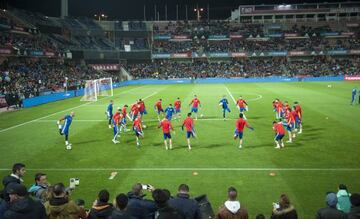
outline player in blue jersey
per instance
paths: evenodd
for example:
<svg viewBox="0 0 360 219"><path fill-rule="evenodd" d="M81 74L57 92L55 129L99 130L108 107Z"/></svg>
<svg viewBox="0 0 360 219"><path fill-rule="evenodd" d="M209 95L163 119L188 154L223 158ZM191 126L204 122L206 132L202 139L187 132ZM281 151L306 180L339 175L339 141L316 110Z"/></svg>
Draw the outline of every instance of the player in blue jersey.
<svg viewBox="0 0 360 219"><path fill-rule="evenodd" d="M72 111L69 115L65 115L64 117L57 121L58 126L60 135L65 135L65 141L66 149L71 149L71 145L68 140L68 138L70 126L72 122L73 118L75 115L74 111L73 113ZM62 125L61 122L63 121L64 121Z"/></svg>
<svg viewBox="0 0 360 219"><path fill-rule="evenodd" d="M113 116L113 100L110 100L110 102L107 108L106 114L108 119L108 125L110 129L112 128L111 124Z"/></svg>
<svg viewBox="0 0 360 219"><path fill-rule="evenodd" d="M356 88L355 87L352 91L352 96L351 105L354 103L357 91L356 92Z"/></svg>
<svg viewBox="0 0 360 219"><path fill-rule="evenodd" d="M165 110L166 117L170 122L174 113L175 115L175 110L173 106L171 105L173 104L169 104L169 105Z"/></svg>
<svg viewBox="0 0 360 219"><path fill-rule="evenodd" d="M222 106L223 113L223 117L224 121L226 119L225 116L226 111L230 112L229 113L231 112L228 106L229 104L227 99L225 95L224 95L222 99L219 101L219 105Z"/></svg>

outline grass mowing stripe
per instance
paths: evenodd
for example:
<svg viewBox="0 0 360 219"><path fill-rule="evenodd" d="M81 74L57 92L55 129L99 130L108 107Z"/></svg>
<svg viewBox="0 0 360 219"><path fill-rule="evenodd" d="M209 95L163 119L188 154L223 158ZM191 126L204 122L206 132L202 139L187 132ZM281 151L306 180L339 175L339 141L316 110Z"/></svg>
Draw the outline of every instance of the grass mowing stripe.
<svg viewBox="0 0 360 219"><path fill-rule="evenodd" d="M278 167L272 168L210 168L212 167L206 168L198 168L195 167L191 168L45 168L41 169L33 168L27 168L28 171L70 171L74 172L91 171L115 171L113 170L122 171L194 171L192 170L201 171L360 171L360 168L276 168ZM12 169L6 168L0 168L0 171L9 171Z"/></svg>

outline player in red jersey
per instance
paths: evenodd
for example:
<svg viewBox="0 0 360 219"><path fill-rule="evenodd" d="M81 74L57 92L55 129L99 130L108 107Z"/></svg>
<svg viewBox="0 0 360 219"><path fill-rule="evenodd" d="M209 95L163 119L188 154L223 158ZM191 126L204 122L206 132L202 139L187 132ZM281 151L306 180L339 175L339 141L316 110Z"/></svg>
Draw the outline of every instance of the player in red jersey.
<svg viewBox="0 0 360 219"><path fill-rule="evenodd" d="M147 113L144 101L141 99L138 100L139 107L139 111L141 115L142 116L146 114L147 114Z"/></svg>
<svg viewBox="0 0 360 219"><path fill-rule="evenodd" d="M275 100L275 105L276 119L278 119L282 118L283 114L283 106L282 102L278 99Z"/></svg>
<svg viewBox="0 0 360 219"><path fill-rule="evenodd" d="M128 129L126 129L127 120L126 119L127 117L130 121L132 120L130 116L128 115L127 111L128 105L125 104L123 107L121 112L123 116L122 115L122 119L121 123L123 128L124 128L124 132L128 131Z"/></svg>
<svg viewBox="0 0 360 219"><path fill-rule="evenodd" d="M291 108L289 104L288 105L288 101L284 101L283 110L283 112L287 112L287 110Z"/></svg>
<svg viewBox="0 0 360 219"><path fill-rule="evenodd" d="M235 141L238 137L240 139L239 146L240 150L242 148L243 138L243 133L245 126L249 128L250 130L254 130L254 128L248 125L247 121L243 118L244 116L244 114L242 113L239 114L239 118L236 122L236 127L234 135L234 137Z"/></svg>
<svg viewBox="0 0 360 219"><path fill-rule="evenodd" d="M184 121L182 125L182 130L184 130L184 125L186 129L187 134L186 132L186 134L188 146L188 149L191 150L190 137L196 138L196 136L194 128L194 122L192 118L191 117L191 113L189 113L188 112L187 117Z"/></svg>
<svg viewBox="0 0 360 219"><path fill-rule="evenodd" d="M115 114L114 114L112 119L113 123L113 126L114 136L112 140L114 144L116 144L120 142L116 139L120 136L120 134L122 127L121 128L122 124L123 115L120 111L122 110L119 108L118 109Z"/></svg>
<svg viewBox="0 0 360 219"><path fill-rule="evenodd" d="M273 124L273 130L274 130L276 134L274 139L277 146L275 148L277 149L284 148L283 138L285 135L285 130L282 122L280 121L278 122L274 121Z"/></svg>
<svg viewBox="0 0 360 219"><path fill-rule="evenodd" d="M295 103L294 101L295 107L295 111L296 111L298 115L298 119L297 123L298 123L299 130L298 134L301 134L302 132L302 109L299 103L296 101Z"/></svg>
<svg viewBox="0 0 360 219"><path fill-rule="evenodd" d="M197 97L197 95L194 95L194 100L193 98L189 105L190 107L191 105L191 113L195 113L195 119L196 121L198 117L197 116L198 111L201 106L200 100Z"/></svg>
<svg viewBox="0 0 360 219"><path fill-rule="evenodd" d="M292 143L293 138L297 137L296 136L295 131L294 133L295 123L295 119L292 113L290 108L288 108L288 109L285 113L285 117L287 125L286 125L289 137L288 143Z"/></svg>
<svg viewBox="0 0 360 219"><path fill-rule="evenodd" d="M243 117L246 121L245 111L248 111L248 105L246 101L241 97L243 96L240 96L236 103L236 107L239 109L240 113L244 114L243 115Z"/></svg>
<svg viewBox="0 0 360 219"><path fill-rule="evenodd" d="M160 122L160 116L161 112L163 115L164 111L162 107L162 99L160 99L155 103L154 108L157 114L158 119Z"/></svg>
<svg viewBox="0 0 360 219"><path fill-rule="evenodd" d="M158 126L158 128L162 127L164 138L164 143L166 150L168 150L167 141L168 138L169 140L169 145L170 151L172 148L172 141L170 131L171 129L175 134L175 132L170 121L166 118L164 118L160 123Z"/></svg>
<svg viewBox="0 0 360 219"><path fill-rule="evenodd" d="M140 111L140 103L139 105L137 101L136 103L134 103L131 107L131 117L133 121L136 117L137 119L138 114L141 114L139 113Z"/></svg>
<svg viewBox="0 0 360 219"><path fill-rule="evenodd" d="M139 139L140 137L144 137L143 128L142 130L141 116L142 115L138 114L133 123L133 130L136 136L136 143L138 148L140 148L140 144Z"/></svg>
<svg viewBox="0 0 360 219"><path fill-rule="evenodd" d="M175 112L177 116L177 118L179 118L180 120L181 116L181 102L179 97L178 97L174 104Z"/></svg>

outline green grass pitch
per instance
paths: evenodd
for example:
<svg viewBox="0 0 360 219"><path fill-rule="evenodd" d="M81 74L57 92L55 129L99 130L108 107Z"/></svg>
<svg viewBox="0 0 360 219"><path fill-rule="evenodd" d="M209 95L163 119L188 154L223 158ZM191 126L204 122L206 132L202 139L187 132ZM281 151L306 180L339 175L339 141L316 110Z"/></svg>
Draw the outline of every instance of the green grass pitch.
<svg viewBox="0 0 360 219"><path fill-rule="evenodd" d="M71 177L80 178L80 184L73 194L73 198L84 198L89 208L100 189L107 188L113 197L120 192L128 192L135 182L139 182L151 184L158 188L167 188L175 195L178 184L189 183L192 196L207 194L215 211L226 199L226 191L229 186L234 186L238 189L240 202L248 208L251 219L259 212L269 216L272 209L272 202L277 201L281 193L287 193L298 211L300 218L314 218L317 209L325 205L325 193L329 191L337 191L337 185L342 182L348 185L350 192L360 192L360 105L350 105L351 90L355 87L359 88L359 84L354 82L308 82L302 83L193 84L189 85L150 85L125 87L114 90L114 98L102 97L97 102L85 103L76 98L52 103L19 111L0 114L0 140L1 144L0 177L6 176L14 162L24 162L28 169L25 181L26 186L32 185L34 174L39 171L47 173L50 183L65 182L67 185ZM195 122L198 138L191 141L193 150L188 152L184 133L180 128L181 122L173 121L176 133L173 137L174 150L165 152L161 130L156 128L157 124L153 105L158 98L163 98L163 107L175 101L176 97L181 97L183 117L189 110L188 103L196 93L203 104L201 111L205 117ZM147 126L141 149L137 151L133 132L122 134L119 144L112 144L112 131L108 128L104 112L110 99L114 100L115 107L133 103L137 98L145 98L148 113L143 120ZM292 144L287 144L284 150L274 150L272 123L275 116L272 110L272 100L279 97L282 101L299 101L303 109L303 134L299 135ZM232 139L238 112L227 89L236 98L241 95L249 102L248 123L254 127L255 131L245 130L243 150L238 149L238 142ZM70 130L70 141L74 148L70 151L65 150L63 137L58 134L56 120L73 110L76 114ZM221 107L217 104L222 95L226 95L230 103L231 112L227 121L222 121ZM108 179L112 171L117 171L118 175L112 180ZM270 176L269 172L275 172L277 176ZM199 175L193 176L195 170Z"/></svg>

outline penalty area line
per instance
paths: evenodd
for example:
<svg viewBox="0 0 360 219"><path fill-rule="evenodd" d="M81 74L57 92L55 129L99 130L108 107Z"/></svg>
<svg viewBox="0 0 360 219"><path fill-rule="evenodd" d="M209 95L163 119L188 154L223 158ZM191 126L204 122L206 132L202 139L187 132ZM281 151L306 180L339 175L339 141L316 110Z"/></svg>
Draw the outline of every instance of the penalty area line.
<svg viewBox="0 0 360 219"><path fill-rule="evenodd" d="M360 168L198 168L195 167L191 168L27 168L28 171L44 171L67 172L77 172L94 171L92 172L101 171L192 171L196 170L197 171L326 171L330 172L353 171L360 171ZM6 168L0 168L0 171L9 171L12 169Z"/></svg>

